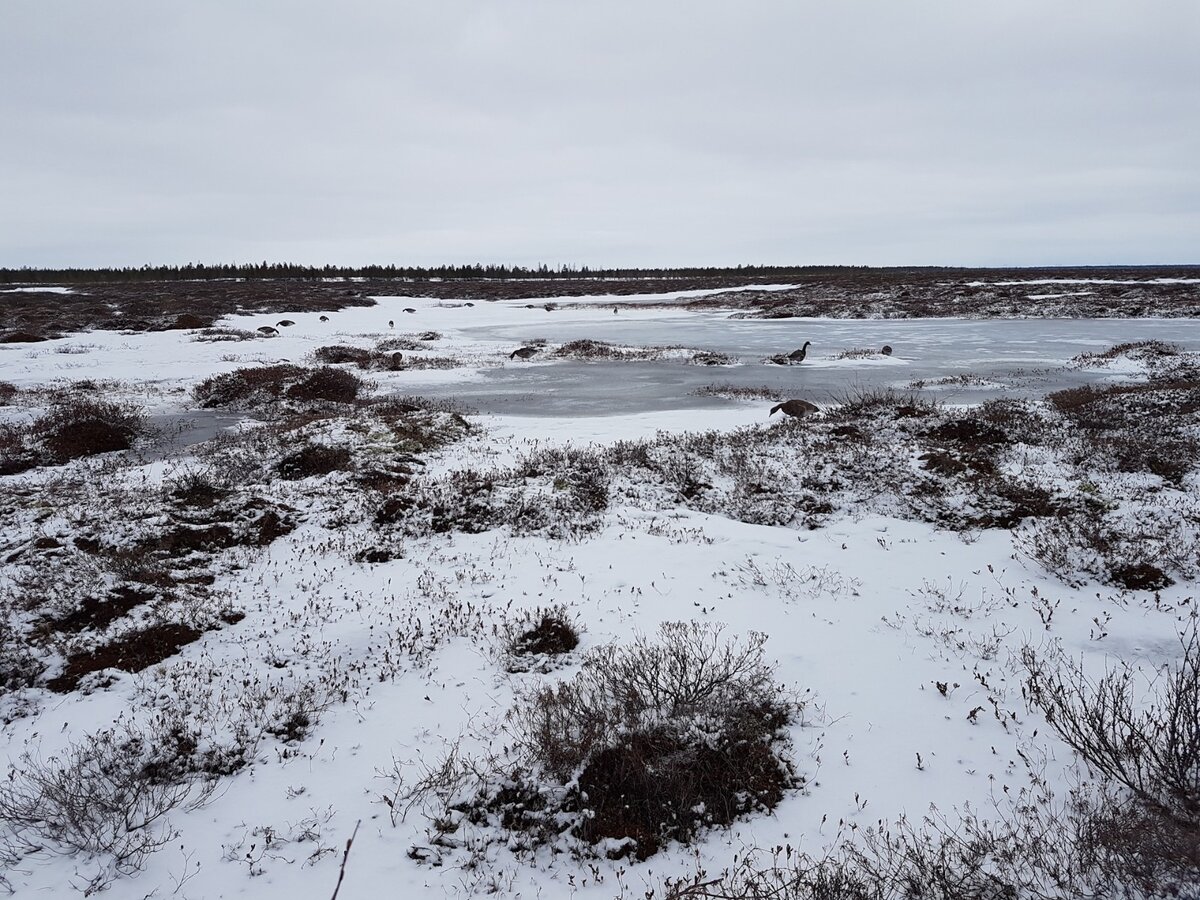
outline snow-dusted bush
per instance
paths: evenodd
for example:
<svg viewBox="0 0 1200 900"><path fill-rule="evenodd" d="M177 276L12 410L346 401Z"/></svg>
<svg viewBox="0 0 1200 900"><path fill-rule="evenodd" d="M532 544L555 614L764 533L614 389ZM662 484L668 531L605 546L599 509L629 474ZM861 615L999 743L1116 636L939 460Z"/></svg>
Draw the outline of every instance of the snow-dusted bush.
<svg viewBox="0 0 1200 900"><path fill-rule="evenodd" d="M484 760L463 757L456 744L441 764L428 766L425 775L409 786L397 771L395 789L384 798L396 819L417 804L424 809L436 833L430 846L413 847L411 858L440 863L444 851L502 843L519 855L549 844L580 854L645 859L671 840L688 843L704 828L726 825L742 815L773 809L788 791L802 785L786 753L788 741L784 728L800 714L803 705L774 682L774 668L763 659L764 636L752 633L742 640L724 638L721 628L693 622L665 624L655 638L637 637L629 645L609 645L588 652L576 677L558 685L533 688L520 695L509 715L512 739L502 756Z"/></svg>
<svg viewBox="0 0 1200 900"><path fill-rule="evenodd" d="M1124 662L1093 680L1075 663L1056 654L1040 654L1027 647L1021 656L1027 672L1026 691L1031 703L1042 711L1050 725L1095 773L1127 790L1147 811L1187 829L1200 841L1200 630L1194 621L1181 636L1182 656L1146 686L1141 671Z"/></svg>
<svg viewBox="0 0 1200 900"><path fill-rule="evenodd" d="M579 621L563 603L523 611L507 618L500 629L499 654L506 669L510 672L521 672L536 669L547 672L552 667L554 659L568 654L578 646L581 628Z"/></svg>
<svg viewBox="0 0 1200 900"><path fill-rule="evenodd" d="M194 398L205 408L241 406L250 406L272 401L280 397L289 383L294 382L305 370L290 363L266 366L240 368L231 372L210 377L197 384L193 390Z"/></svg>
<svg viewBox="0 0 1200 900"><path fill-rule="evenodd" d="M1079 586L1089 577L1132 590L1156 590L1169 586L1175 578L1192 579L1200 568L1200 515L1186 503L1161 494L1147 494L1124 508L1102 512L1095 510L1079 510L1053 519L1043 518L1026 520L1014 533L1013 542L1016 549L1068 584Z"/></svg>
<svg viewBox="0 0 1200 900"><path fill-rule="evenodd" d="M0 783L0 822L4 823L0 846L14 857L50 849L84 853L105 859L88 888L96 891L117 876L139 872L148 857L174 838L168 815L179 808L196 808L212 797L212 781L192 781L163 776L170 748L137 729L126 727L93 733L55 756L44 760L27 754L11 768L7 779Z"/></svg>

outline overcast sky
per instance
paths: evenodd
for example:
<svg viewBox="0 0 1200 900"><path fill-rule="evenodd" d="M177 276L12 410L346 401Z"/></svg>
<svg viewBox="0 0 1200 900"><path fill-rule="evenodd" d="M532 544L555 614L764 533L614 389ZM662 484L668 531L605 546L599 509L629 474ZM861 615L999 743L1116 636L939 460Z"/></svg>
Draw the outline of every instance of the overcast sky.
<svg viewBox="0 0 1200 900"><path fill-rule="evenodd" d="M0 266L285 261L319 264L486 262L608 265L845 264L1017 265L1200 262L1200 3L1195 0L762 0L665 2L310 0L0 0Z"/></svg>

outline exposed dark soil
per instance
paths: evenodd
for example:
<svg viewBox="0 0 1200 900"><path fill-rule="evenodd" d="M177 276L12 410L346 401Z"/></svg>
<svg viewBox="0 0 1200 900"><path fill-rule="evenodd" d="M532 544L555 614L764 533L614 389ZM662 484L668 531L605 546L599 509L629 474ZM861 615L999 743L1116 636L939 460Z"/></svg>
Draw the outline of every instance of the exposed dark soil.
<svg viewBox="0 0 1200 900"><path fill-rule="evenodd" d="M199 630L180 624L155 625L127 635L111 643L69 658L62 674L47 682L47 688L58 693L65 693L75 689L84 676L107 668L112 668L131 673L138 672L174 655L182 647L197 640L203 633Z"/></svg>
<svg viewBox="0 0 1200 900"><path fill-rule="evenodd" d="M59 619L47 620L46 627L61 633L75 633L88 629L101 630L116 620L125 616L134 609L153 600L157 596L155 592L135 589L128 587L116 587L105 597L87 597L77 610Z"/></svg>

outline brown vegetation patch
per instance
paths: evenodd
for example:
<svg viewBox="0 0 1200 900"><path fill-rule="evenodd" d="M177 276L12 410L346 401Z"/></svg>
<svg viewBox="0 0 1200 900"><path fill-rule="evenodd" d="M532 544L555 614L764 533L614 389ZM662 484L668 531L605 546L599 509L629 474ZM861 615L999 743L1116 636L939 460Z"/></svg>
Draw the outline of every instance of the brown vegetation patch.
<svg viewBox="0 0 1200 900"><path fill-rule="evenodd" d="M733 365L737 362L737 358L729 354L713 351L697 351L690 356L688 360L689 364L709 366L724 365Z"/></svg>
<svg viewBox="0 0 1200 900"><path fill-rule="evenodd" d="M90 399L77 398L59 404L32 425L31 430L52 461L59 463L82 457L129 449L134 438L145 430L145 421L141 413L125 405Z"/></svg>
<svg viewBox="0 0 1200 900"><path fill-rule="evenodd" d="M426 349L420 337L413 335L402 335L384 339L378 342L374 350L381 354L389 354L396 351L413 351Z"/></svg>
<svg viewBox="0 0 1200 900"><path fill-rule="evenodd" d="M439 412L422 409L404 409L404 404L397 404L382 410L381 417L387 424L396 442L397 448L408 453L426 452L458 440L470 431L470 424L457 412Z"/></svg>
<svg viewBox="0 0 1200 900"><path fill-rule="evenodd" d="M123 586L115 588L104 597L86 597L78 609L62 618L47 620L45 626L51 630L63 633L76 633L87 629L102 630L114 621L125 616L134 609L149 602L158 596L156 592Z"/></svg>
<svg viewBox="0 0 1200 900"><path fill-rule="evenodd" d="M835 360L856 359L873 358L881 355L880 351L870 348L850 348L839 352L832 358Z"/></svg>
<svg viewBox="0 0 1200 900"><path fill-rule="evenodd" d="M289 398L302 401L326 401L344 403L352 403L358 396L359 392L364 386L364 382L358 376L344 370L330 367L322 367L302 377L288 388L286 394Z"/></svg>
<svg viewBox="0 0 1200 900"><path fill-rule="evenodd" d="M1098 364L1124 356L1151 362L1167 358L1177 357L1181 352L1180 346L1153 339L1142 341L1121 343L1099 352L1085 352L1073 358L1070 362L1082 366Z"/></svg>
<svg viewBox="0 0 1200 900"><path fill-rule="evenodd" d="M952 454L945 451L931 451L922 454L917 458L923 462L923 468L940 475L955 475L960 474L968 469L967 464Z"/></svg>
<svg viewBox="0 0 1200 900"><path fill-rule="evenodd" d="M763 721L746 721L746 729L726 729L714 744L687 741L669 733L652 731L631 736L623 745L602 749L588 764L580 776L573 803L587 812L578 834L588 845L608 838L627 841L625 847L609 854L615 857L629 855L644 861L672 839L688 844L700 828L727 825L748 812L773 809L792 785L792 778L763 737L782 725L778 712L763 711Z"/></svg>
<svg viewBox="0 0 1200 900"><path fill-rule="evenodd" d="M1130 590L1155 591L1161 590L1174 584L1174 580L1168 576L1156 565L1146 562L1117 566L1110 571L1110 578L1114 584Z"/></svg>
<svg viewBox="0 0 1200 900"><path fill-rule="evenodd" d="M312 355L319 362L326 364L364 364L370 361L372 354L370 350L346 345L330 345L317 348Z"/></svg>
<svg viewBox="0 0 1200 900"><path fill-rule="evenodd" d="M310 477L328 474L335 471L345 471L351 464L351 454L345 447L331 447L319 445L309 445L283 458L275 467L281 478L288 480L297 480Z"/></svg>
<svg viewBox="0 0 1200 900"><path fill-rule="evenodd" d="M160 537L152 541L149 545L169 556L177 557L195 552L205 552L228 548L238 543L234 529L222 523L203 526L179 525L169 530Z"/></svg>
<svg viewBox="0 0 1200 900"><path fill-rule="evenodd" d="M778 402L781 394L777 388L766 386L742 386L731 384L710 384L697 389L694 393L700 396L715 396L729 399L748 400L760 400Z"/></svg>
<svg viewBox="0 0 1200 900"><path fill-rule="evenodd" d="M543 611L538 621L529 628L514 637L510 650L513 654L526 656L544 654L557 655L569 652L579 645L579 637L576 629L563 613L552 610Z"/></svg>
<svg viewBox="0 0 1200 900"><path fill-rule="evenodd" d="M1068 509L1045 489L1035 484L1013 481L1006 478L996 478L987 480L985 489L991 496L992 508L989 512L970 521L973 527L1010 529L1017 527L1026 518L1051 518L1061 514Z"/></svg>
<svg viewBox="0 0 1200 900"><path fill-rule="evenodd" d="M1002 429L986 421L972 418L965 418L946 421L926 431L925 436L940 441L951 441L966 447L979 447L1007 443L1008 437Z"/></svg>
<svg viewBox="0 0 1200 900"><path fill-rule="evenodd" d="M403 553L395 548L377 545L359 550L354 556L355 562L370 564L382 564L398 558L403 558Z"/></svg>
<svg viewBox="0 0 1200 900"><path fill-rule="evenodd" d="M172 323L166 326L166 330L177 330L200 329L208 328L213 322L209 319L205 319L190 313L182 313L174 319Z"/></svg>
<svg viewBox="0 0 1200 900"><path fill-rule="evenodd" d="M240 368L231 372L211 377L199 383L193 390L193 394L202 407L209 408L260 403L280 397L288 384L298 378L305 370L298 366L286 364Z"/></svg>
<svg viewBox="0 0 1200 900"><path fill-rule="evenodd" d="M214 327L201 330L192 340L199 342L238 342L258 339L259 335L255 332L247 330L224 327Z"/></svg>
<svg viewBox="0 0 1200 900"><path fill-rule="evenodd" d="M295 530L296 525L291 519L268 507L260 501L257 505L252 501L248 506L252 511L249 526L241 543L253 546L263 547Z"/></svg>
<svg viewBox="0 0 1200 900"><path fill-rule="evenodd" d="M463 361L454 357L431 356L425 357L409 356L404 358L403 369L422 370L426 369L441 370L457 368L466 365Z"/></svg>
<svg viewBox="0 0 1200 900"><path fill-rule="evenodd" d="M14 425L0 424L0 476L18 474L35 467L40 463L37 452L26 443L27 430Z"/></svg>
<svg viewBox="0 0 1200 900"><path fill-rule="evenodd" d="M209 477L201 473L189 473L175 481L169 491L169 496L185 506L203 508L209 508L229 495L230 490L217 484Z"/></svg>
<svg viewBox="0 0 1200 900"><path fill-rule="evenodd" d="M553 357L587 360L631 360L652 358L660 352L656 349L648 348L620 348L606 342L587 339L579 339L564 343L552 352Z"/></svg>
<svg viewBox="0 0 1200 900"><path fill-rule="evenodd" d="M74 690L86 675L108 668L112 668L131 673L138 672L174 655L184 646L197 640L204 633L189 626L177 624L161 624L128 634L109 644L70 657L62 674L47 682L47 687L58 694Z"/></svg>

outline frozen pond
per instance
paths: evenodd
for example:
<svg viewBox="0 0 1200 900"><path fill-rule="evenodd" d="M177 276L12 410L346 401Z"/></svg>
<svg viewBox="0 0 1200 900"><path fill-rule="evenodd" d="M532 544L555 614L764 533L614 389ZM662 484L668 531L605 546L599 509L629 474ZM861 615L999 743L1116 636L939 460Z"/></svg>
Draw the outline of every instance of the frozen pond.
<svg viewBox="0 0 1200 900"><path fill-rule="evenodd" d="M482 412L540 416L626 414L666 409L710 408L730 402L695 392L710 384L773 388L783 395L804 397L819 403L832 403L856 390L871 387L907 388L913 383L969 374L981 377L986 384L930 386L926 392L952 403L976 403L995 396L1036 397L1058 388L1119 377L1119 368L1062 368L1073 357L1124 342L1159 339L1200 351L1200 321L1152 319L1047 320L1043 319L968 320L951 319L891 320L730 319L726 312L662 316L623 309L620 314L592 315L585 321L571 315L541 317L535 326L510 322L461 329L460 335L482 341L521 343L541 337L555 344L583 338L630 346L673 345L724 352L740 359L733 366L696 366L676 360L645 362L546 360L481 370L481 378L466 384L430 385L423 393L454 398ZM791 367L763 363L764 358L799 347L811 340L806 362ZM887 344L893 348L892 357L835 358L851 348L878 349Z"/></svg>
<svg viewBox="0 0 1200 900"><path fill-rule="evenodd" d="M270 339L207 343L181 331L134 333L94 331L30 345L0 345L0 379L24 388L85 378L154 386L156 426L179 431L178 442L194 443L221 432L241 417L193 409L181 418L172 390L184 403L199 380L238 368L286 362L313 366L318 348L336 344L371 349L387 338L437 332L411 354L451 359L451 367L368 372L380 393L453 399L480 413L553 419L735 409L734 401L698 393L709 385L767 389L774 394L828 405L864 389L887 387L904 390L923 382L925 392L949 403L974 404L992 397L1038 397L1060 387L1124 377L1133 371L1127 360L1092 368L1065 367L1073 357L1128 342L1158 339L1200 352L1200 319L731 319L732 309L687 309L673 295L578 298L550 298L544 303L501 301L470 304L412 296L379 296L375 306L290 314L295 323ZM546 352L527 362L508 358L513 349L540 338L555 346L584 338L632 347L671 346L727 353L737 364L716 366L691 365L679 358L643 362L556 360ZM279 314L226 316L219 325L250 331L279 320ZM763 362L811 340L807 358L801 365L781 366ZM879 350L886 343L894 354L839 358L846 350ZM685 415L675 423L705 428L705 421Z"/></svg>

